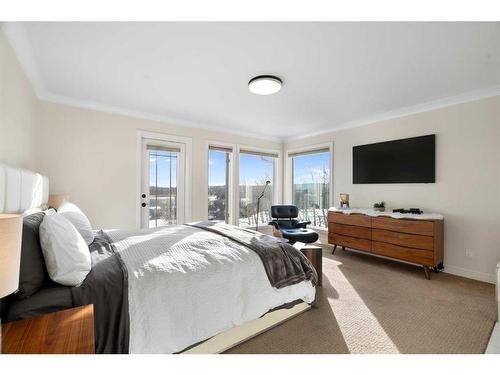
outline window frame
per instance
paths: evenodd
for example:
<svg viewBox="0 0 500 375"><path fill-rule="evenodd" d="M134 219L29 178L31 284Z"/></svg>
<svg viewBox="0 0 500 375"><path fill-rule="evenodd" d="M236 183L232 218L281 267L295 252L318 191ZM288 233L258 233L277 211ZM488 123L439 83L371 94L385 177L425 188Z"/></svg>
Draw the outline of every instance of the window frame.
<svg viewBox="0 0 500 375"><path fill-rule="evenodd" d="M235 156L237 145L233 143L228 143L216 141L209 140L205 142L206 167L205 170L206 176L205 180L206 180L204 191L205 200L207 207L204 218L208 221L208 197L209 175L209 157L210 147L217 147L229 149L231 150L229 162L229 166L228 170L229 176L226 178L229 184L228 189L228 199L227 197L228 206L226 209L229 215L229 224L234 224L234 211L235 213L234 205L235 201L234 196L235 176L235 166L234 166L236 157Z"/></svg>
<svg viewBox="0 0 500 375"><path fill-rule="evenodd" d="M149 180L148 187L151 186L150 180L151 176L149 169L151 165L149 160L151 156L150 150L175 152L177 155L175 156L176 172L176 187L178 191L176 194L176 224L178 221L183 222L185 215L185 185L186 181L185 176L185 145L181 143L177 143L143 138L143 155L142 174L144 180ZM142 193L147 193L148 205L149 210L151 207L151 200L152 196L149 191L146 192L146 187L143 185ZM147 229L152 229L149 225L145 228L144 217L143 215L141 218L141 227ZM171 156L169 154L169 162L172 163ZM144 209L141 215L145 214ZM162 227L155 225L155 228ZM175 223L170 223L166 225L171 225ZM156 155L156 159L158 160L158 155ZM182 209L178 210L180 206ZM147 215L149 216L149 211Z"/></svg>
<svg viewBox="0 0 500 375"><path fill-rule="evenodd" d="M192 197L191 193L192 189L191 185L193 180L192 171L192 138L164 133L140 130L136 130L136 228L141 229L141 204L142 200L141 196L142 192L143 164L143 140L145 139L154 141L155 140L163 142L175 143L183 145L185 154L184 157L184 221L188 222L192 221Z"/></svg>
<svg viewBox="0 0 500 375"><path fill-rule="evenodd" d="M239 167L240 153L247 151L268 154L277 154L273 167L273 204L280 204L282 201L282 149L267 148L263 148L245 144L223 142L215 140L207 140L205 143L206 167L204 170L205 175L204 198L205 205L208 205L208 189L209 175L208 171L209 155L209 150L210 146L215 147L232 148L232 158L230 162L230 181L232 184L229 191L232 196L230 199L229 224L238 226L239 224L239 174ZM206 209L204 215L204 219L208 220L208 209Z"/></svg>
<svg viewBox="0 0 500 375"><path fill-rule="evenodd" d="M293 154L300 153L306 154L310 152L312 153L318 150L329 148L330 157L330 176L329 203L330 207L333 206L334 190L334 143L332 142L317 144L295 148L286 149L285 154L286 156L284 162L285 166L284 191L284 204L292 204L293 198L293 159L292 161Z"/></svg>
<svg viewBox="0 0 500 375"><path fill-rule="evenodd" d="M282 162L282 150L267 148L263 148L237 144L237 157L235 163L236 170L235 174L237 182L235 192L235 212L237 219L235 225L239 225L239 214L240 216L239 207L240 202L239 189L240 180L239 182L239 168L240 154L245 153L244 151L267 154L278 154L274 161L273 168L273 200L272 204L275 205L282 203L282 172L281 168Z"/></svg>

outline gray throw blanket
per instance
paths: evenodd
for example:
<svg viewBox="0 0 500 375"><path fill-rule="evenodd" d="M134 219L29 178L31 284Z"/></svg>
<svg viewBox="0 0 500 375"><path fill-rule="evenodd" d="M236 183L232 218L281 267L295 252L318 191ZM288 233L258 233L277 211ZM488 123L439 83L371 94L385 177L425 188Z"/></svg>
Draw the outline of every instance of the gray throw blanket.
<svg viewBox="0 0 500 375"><path fill-rule="evenodd" d="M109 236L102 231L96 233L94 241L89 247L92 263L92 269L81 286L71 288L74 307L89 304L94 304L94 322L95 344L96 353L129 353L129 327L128 282L127 270L120 256L115 250L114 245Z"/></svg>
<svg viewBox="0 0 500 375"><path fill-rule="evenodd" d="M317 285L318 278L316 271L308 259L298 250L283 239L259 233L251 230L217 222L206 221L186 225L213 232L226 237L253 250L261 259L270 282L273 287L280 288L295 284L310 279L313 285Z"/></svg>

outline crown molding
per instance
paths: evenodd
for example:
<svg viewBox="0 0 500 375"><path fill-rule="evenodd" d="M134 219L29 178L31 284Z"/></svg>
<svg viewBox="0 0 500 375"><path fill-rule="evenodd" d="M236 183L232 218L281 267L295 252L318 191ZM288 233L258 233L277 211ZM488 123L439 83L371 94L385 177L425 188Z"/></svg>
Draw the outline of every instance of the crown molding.
<svg viewBox="0 0 500 375"><path fill-rule="evenodd" d="M119 107L106 105L91 101L86 101L69 97L56 95L44 91L36 95L42 101L63 105L118 115L134 118L158 122L168 125L217 132L270 141L278 143L283 143L283 138L271 136L263 134L245 131L236 129L232 129L228 126L211 124L206 122L198 122L167 116L138 111L131 110Z"/></svg>
<svg viewBox="0 0 500 375"><path fill-rule="evenodd" d="M285 144L295 141L335 132L347 129L371 125L380 122L456 105L496 96L500 96L500 85L473 91L411 106L400 108L366 117L358 120L351 121L326 129L301 135L290 137L278 137L257 133L234 129L221 125L212 125L206 122L200 123L178 118L131 110L119 107L105 105L96 102L88 101L62 96L52 94L39 87L34 90L39 100L69 106L125 116L159 122L171 125L205 130L210 131L227 133L240 136L249 137Z"/></svg>
<svg viewBox="0 0 500 375"><path fill-rule="evenodd" d="M284 138L282 142L286 143L309 138L342 130L370 125L383 121L399 118L415 114L427 112L433 110L470 102L500 95L500 85L496 85L490 87L467 92L457 95L447 97L419 104L391 110L386 112L382 112L356 120L344 123L321 130L302 135L295 136Z"/></svg>
<svg viewBox="0 0 500 375"><path fill-rule="evenodd" d="M231 134L265 140L284 144L295 141L305 139L346 129L365 126L384 121L473 101L500 95L500 85L493 86L439 99L375 114L348 122L328 126L328 128L291 137L282 137L270 136L265 134L233 129L229 126L217 125L204 122L191 121L173 117L137 111L79 99L53 94L46 90L37 66L33 50L22 23L5 22L0 23L0 27L5 34L17 57L24 72L31 83L35 94L39 100L75 107L164 123L171 125Z"/></svg>

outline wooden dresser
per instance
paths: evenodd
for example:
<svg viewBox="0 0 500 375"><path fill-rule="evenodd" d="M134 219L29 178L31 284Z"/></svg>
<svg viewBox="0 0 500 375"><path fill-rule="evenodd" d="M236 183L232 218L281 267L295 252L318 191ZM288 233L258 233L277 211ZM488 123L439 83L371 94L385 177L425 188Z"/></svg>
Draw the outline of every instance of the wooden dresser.
<svg viewBox="0 0 500 375"><path fill-rule="evenodd" d="M335 245L334 250L339 246L355 249L391 258L405 261L422 265L427 279L430 279L430 267L442 267L444 252L443 220L425 220L407 218L397 219L386 216L372 216L363 214L335 212L329 211L328 216L328 243Z"/></svg>

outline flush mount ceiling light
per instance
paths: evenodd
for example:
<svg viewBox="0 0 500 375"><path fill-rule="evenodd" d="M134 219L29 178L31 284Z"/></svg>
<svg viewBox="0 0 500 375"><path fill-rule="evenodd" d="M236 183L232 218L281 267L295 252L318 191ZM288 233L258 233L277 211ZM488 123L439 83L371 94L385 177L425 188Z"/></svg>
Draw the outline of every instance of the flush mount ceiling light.
<svg viewBox="0 0 500 375"><path fill-rule="evenodd" d="M254 94L261 95L270 95L276 93L281 90L282 84L282 80L276 76L268 75L263 75L252 78L248 83L249 91Z"/></svg>

